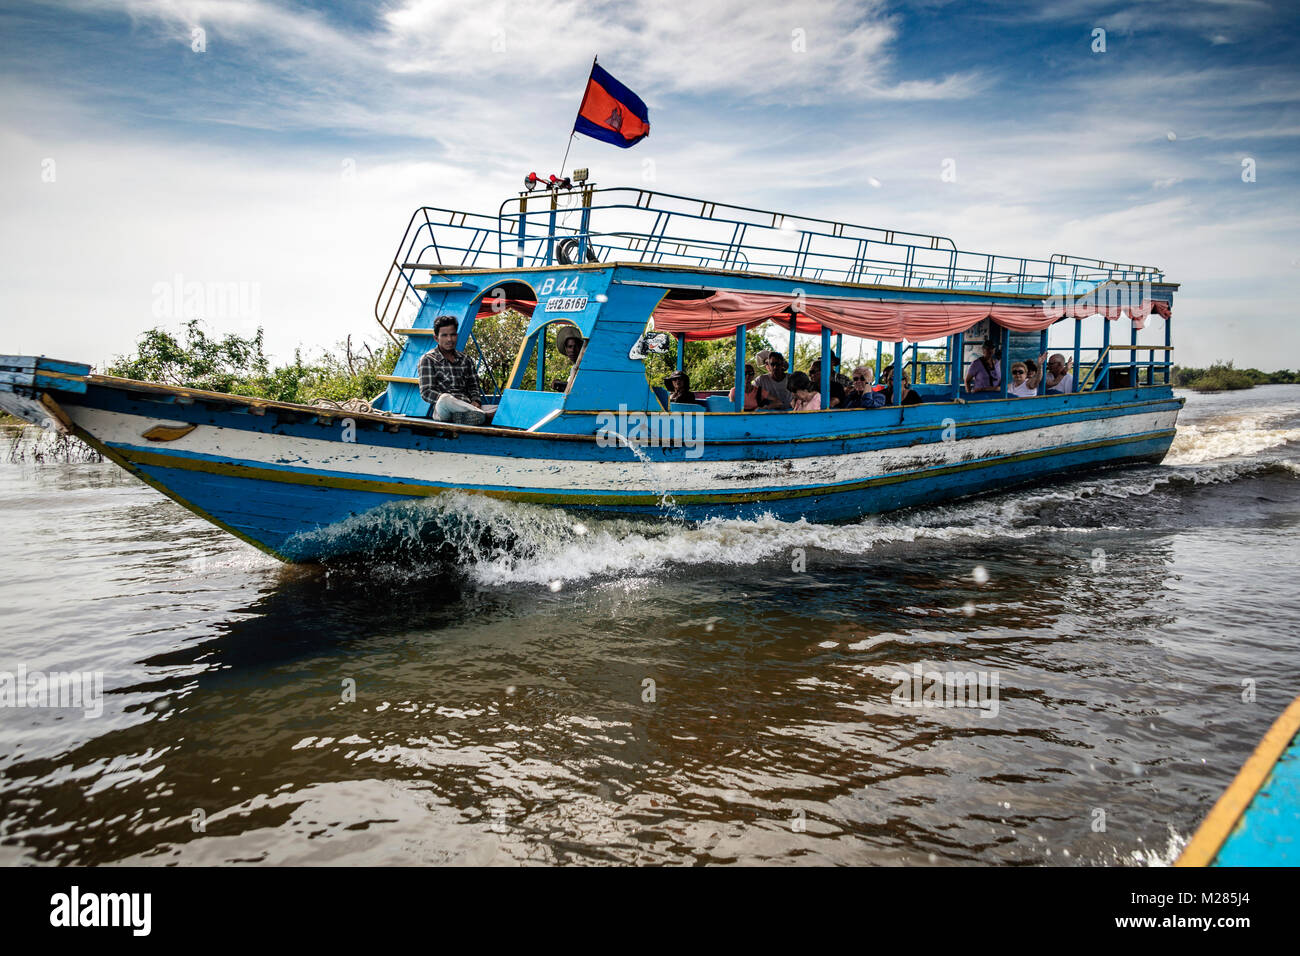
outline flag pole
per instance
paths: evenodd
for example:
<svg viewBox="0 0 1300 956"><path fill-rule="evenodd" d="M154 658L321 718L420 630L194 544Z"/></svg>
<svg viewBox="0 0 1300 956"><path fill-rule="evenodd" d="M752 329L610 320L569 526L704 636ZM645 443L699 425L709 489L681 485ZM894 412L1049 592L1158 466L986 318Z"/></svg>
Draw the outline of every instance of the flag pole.
<svg viewBox="0 0 1300 956"><path fill-rule="evenodd" d="M571 131L560 167L558 171L560 179L564 179L564 169L567 159L577 129ZM584 93L575 116L575 127L577 119L581 116L582 104L585 99L586 91L590 84L590 78L595 66L597 62L597 56L593 56L592 71L589 71L589 82L584 88Z"/></svg>

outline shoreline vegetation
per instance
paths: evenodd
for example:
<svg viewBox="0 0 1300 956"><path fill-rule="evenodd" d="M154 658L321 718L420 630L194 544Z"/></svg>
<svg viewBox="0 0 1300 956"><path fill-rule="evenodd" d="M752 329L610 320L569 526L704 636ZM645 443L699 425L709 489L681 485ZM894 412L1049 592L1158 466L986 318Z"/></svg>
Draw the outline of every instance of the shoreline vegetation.
<svg viewBox="0 0 1300 956"><path fill-rule="evenodd" d="M158 327L141 334L134 354L115 358L104 370L107 375L299 404L311 404L317 401L341 402L351 399L373 400L387 386L378 376L391 374L402 349L395 343L353 346L351 336L312 359L304 357L301 349L296 349L291 363L272 366L264 351L264 332L260 327L253 336L245 338L231 333L221 337L208 336L198 319L188 321L178 336Z"/></svg>
<svg viewBox="0 0 1300 956"><path fill-rule="evenodd" d="M377 376L391 374L402 349L395 342L354 346L351 337L311 359L296 349L291 363L273 366L265 354L263 329L246 338L231 333L217 338L205 332L199 320L189 320L177 335L157 327L140 335L134 354L116 357L104 370L105 374L152 382L309 405L317 401L340 402L358 398L368 402L387 387ZM7 452L8 461L71 462L101 459L97 453L58 431L32 439L22 420L0 412L0 426L16 430Z"/></svg>
<svg viewBox="0 0 1300 956"><path fill-rule="evenodd" d="M1263 372L1255 368L1235 369L1232 359L1225 362L1216 362L1204 369L1173 366L1173 386L1203 392L1211 392L1246 389L1265 384L1300 384L1300 373L1287 369L1271 372Z"/></svg>

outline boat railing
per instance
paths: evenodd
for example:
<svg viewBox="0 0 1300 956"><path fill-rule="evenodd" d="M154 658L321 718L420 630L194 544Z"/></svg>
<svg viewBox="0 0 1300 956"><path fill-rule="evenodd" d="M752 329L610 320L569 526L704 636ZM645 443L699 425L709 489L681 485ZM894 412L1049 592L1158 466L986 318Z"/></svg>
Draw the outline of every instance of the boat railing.
<svg viewBox="0 0 1300 956"><path fill-rule="evenodd" d="M1172 381L1172 345L1146 344L1109 344L1101 347L1080 348L1080 352L1097 352L1096 358L1082 375L1076 368L1076 391L1095 391L1118 386L1167 385ZM1148 353L1146 360L1139 357L1142 352ZM1163 353L1159 359L1155 353Z"/></svg>
<svg viewBox="0 0 1300 956"><path fill-rule="evenodd" d="M901 288L1068 295L1105 281L1163 281L1163 273L1153 267L1057 254L1046 260L962 251L944 237L835 222L628 188L594 189L524 194L502 204L496 217L439 207L423 206L413 213L376 299L375 318L390 335L404 313L420 307L415 276L421 269L532 267L587 261L659 264L804 277L812 281L881 285Z"/></svg>
<svg viewBox="0 0 1300 956"><path fill-rule="evenodd" d="M1160 281L1164 275L1156 268L1058 254L1044 260L962 251L948 238L787 214L623 187L520 194L500 206L501 265L534 266L563 262L562 240L576 239L577 259L586 261L589 246L598 260L647 264L717 263L719 268L794 276L822 281L993 292L1074 294L1080 283L1097 284L1106 281Z"/></svg>
<svg viewBox="0 0 1300 956"><path fill-rule="evenodd" d="M424 206L414 211L389 267L375 303L375 319L391 337L399 323L418 312L422 297L415 287L417 274L424 265L475 267L486 250L495 258L498 253L498 231L496 218L488 216L437 207Z"/></svg>

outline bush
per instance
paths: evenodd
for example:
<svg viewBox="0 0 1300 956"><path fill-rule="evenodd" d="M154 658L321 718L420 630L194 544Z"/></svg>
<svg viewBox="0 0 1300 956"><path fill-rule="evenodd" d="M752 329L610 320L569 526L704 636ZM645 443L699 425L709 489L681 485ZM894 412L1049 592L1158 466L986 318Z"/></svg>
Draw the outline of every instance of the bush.
<svg viewBox="0 0 1300 956"><path fill-rule="evenodd" d="M390 342L377 349L365 343L354 353L350 336L333 351L325 350L316 361L305 361L300 350L295 351L293 363L272 368L263 350L263 329L247 339L231 333L219 339L207 336L198 320L190 320L183 329L183 341L162 329L153 329L141 335L135 354L116 358L105 371L108 375L293 403L309 404L318 399L341 401L351 398L374 399L387 385L378 376L392 373L402 347Z"/></svg>
<svg viewBox="0 0 1300 956"><path fill-rule="evenodd" d="M1207 369L1192 369L1175 366L1173 370L1173 384L1178 387L1190 388L1199 391L1216 391L1246 389L1252 387L1257 383L1250 373L1261 374L1256 370L1243 371L1235 369L1231 360L1225 362L1216 362Z"/></svg>

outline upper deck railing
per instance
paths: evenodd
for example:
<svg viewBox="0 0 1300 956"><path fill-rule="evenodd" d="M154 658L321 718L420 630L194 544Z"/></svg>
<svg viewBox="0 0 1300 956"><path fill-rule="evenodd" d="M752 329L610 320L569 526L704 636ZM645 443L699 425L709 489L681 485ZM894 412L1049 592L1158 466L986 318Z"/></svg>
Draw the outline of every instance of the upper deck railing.
<svg viewBox="0 0 1300 956"><path fill-rule="evenodd" d="M1163 281L1159 268L1056 254L1046 260L962 251L949 238L779 213L640 189L580 187L572 190L524 193L503 203L494 217L435 207L421 207L412 217L376 303L376 319L391 334L406 302L419 308L412 275L423 266L479 268L532 267L590 261L680 266L806 278L810 281L879 285L905 289L956 289L966 292L1074 295L1104 281Z"/></svg>

